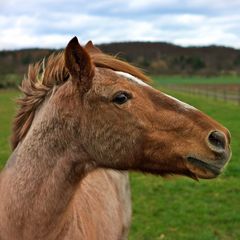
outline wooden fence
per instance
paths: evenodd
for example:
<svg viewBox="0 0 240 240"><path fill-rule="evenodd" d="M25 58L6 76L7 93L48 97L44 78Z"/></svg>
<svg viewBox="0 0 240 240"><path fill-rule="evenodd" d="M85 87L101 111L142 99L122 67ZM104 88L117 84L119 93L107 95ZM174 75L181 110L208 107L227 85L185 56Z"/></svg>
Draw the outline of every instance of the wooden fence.
<svg viewBox="0 0 240 240"><path fill-rule="evenodd" d="M217 100L221 100L225 102L232 102L238 104L240 107L240 83L239 86L235 86L234 89L230 88L229 89L229 85L219 87L219 85L210 85L207 87L206 85L201 87L202 86L196 85L167 85L167 88L178 91L183 92L184 92L195 95L200 95Z"/></svg>

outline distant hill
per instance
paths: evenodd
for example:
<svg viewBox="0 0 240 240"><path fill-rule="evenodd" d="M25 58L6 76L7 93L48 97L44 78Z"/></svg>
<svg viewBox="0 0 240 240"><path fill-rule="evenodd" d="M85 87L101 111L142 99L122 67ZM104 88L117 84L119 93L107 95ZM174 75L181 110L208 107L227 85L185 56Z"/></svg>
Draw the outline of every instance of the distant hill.
<svg viewBox="0 0 240 240"><path fill-rule="evenodd" d="M114 43L97 45L98 47L107 53L114 55L118 54L119 57L126 60L143 69L149 74L170 74L193 75L209 75L232 74L240 74L240 50L228 47L215 46L201 47L182 47L168 43L158 42L125 42L123 43ZM44 57L49 55L56 50L52 49L22 49L24 50L6 51L0 51L0 88L1 86L1 82L8 80L10 84L14 84L9 76L15 75L22 76L27 70L27 66L32 63L42 59Z"/></svg>
<svg viewBox="0 0 240 240"><path fill-rule="evenodd" d="M120 56L133 63L145 69L151 73L158 74L198 74L211 75L240 73L240 50L228 47L217 46L199 47L182 47L168 43L156 42L131 42L127 43L119 43L103 44L99 46L104 52L115 54L120 53Z"/></svg>
<svg viewBox="0 0 240 240"><path fill-rule="evenodd" d="M50 49L22 49L24 50L4 51L0 51L0 74L5 74L14 73L21 74L25 73L27 68L30 63L33 63L40 60L49 55L56 50Z"/></svg>

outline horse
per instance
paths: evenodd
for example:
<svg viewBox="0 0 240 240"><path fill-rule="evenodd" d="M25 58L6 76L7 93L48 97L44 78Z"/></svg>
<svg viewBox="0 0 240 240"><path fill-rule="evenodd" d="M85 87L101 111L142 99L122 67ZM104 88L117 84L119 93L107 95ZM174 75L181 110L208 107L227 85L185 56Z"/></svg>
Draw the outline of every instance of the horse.
<svg viewBox="0 0 240 240"><path fill-rule="evenodd" d="M13 151L0 175L0 240L16 240L95 239L127 239L131 215L131 206L129 184L127 171L138 171L162 176L171 175L181 175L196 179L210 179L218 177L231 158L230 133L226 128L197 109L155 89L149 83L149 78L134 66L102 52L90 42L84 47L79 44L76 36L67 45L64 51L50 56L47 60L29 66L28 73L22 83L21 89L24 95L19 101L20 107L14 121L12 140Z"/></svg>

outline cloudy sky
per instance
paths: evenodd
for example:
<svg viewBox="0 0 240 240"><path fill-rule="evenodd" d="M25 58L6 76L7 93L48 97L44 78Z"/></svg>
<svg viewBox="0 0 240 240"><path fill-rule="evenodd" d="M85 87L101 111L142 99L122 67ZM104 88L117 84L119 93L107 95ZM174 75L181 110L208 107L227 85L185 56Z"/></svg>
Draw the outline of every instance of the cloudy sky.
<svg viewBox="0 0 240 240"><path fill-rule="evenodd" d="M97 43L105 43L119 41L165 41L185 46L192 45L206 45L213 44L230 46L240 48L240 0L97 0L18 0L0 0L0 49L14 49L34 47L50 47L57 48L64 47L72 36L77 35L83 44L90 39Z"/></svg>

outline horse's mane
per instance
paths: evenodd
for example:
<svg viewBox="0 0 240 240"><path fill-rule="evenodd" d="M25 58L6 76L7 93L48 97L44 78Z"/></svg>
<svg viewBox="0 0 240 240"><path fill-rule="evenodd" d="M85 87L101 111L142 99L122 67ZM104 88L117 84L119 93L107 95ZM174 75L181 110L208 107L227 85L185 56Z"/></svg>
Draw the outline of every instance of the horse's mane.
<svg viewBox="0 0 240 240"><path fill-rule="evenodd" d="M63 51L59 53L50 55L46 61L44 60L35 64L29 66L28 73L24 78L20 87L21 92L23 93L23 97L17 100L17 102L20 106L17 113L13 123L13 131L12 135L11 140L12 149L15 149L18 144L23 138L26 134L32 123L36 109L39 107L44 100L46 96L55 86L59 85L67 80L69 75L64 63L64 56ZM89 52L93 63L97 67L112 69L112 70L125 72L130 74L144 81L149 81L148 77L143 74L139 69L131 65L112 56L101 53L94 53Z"/></svg>

